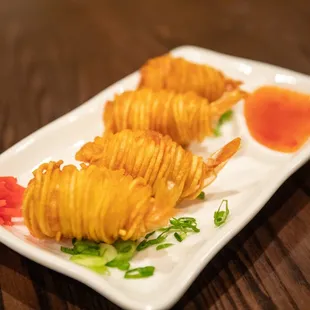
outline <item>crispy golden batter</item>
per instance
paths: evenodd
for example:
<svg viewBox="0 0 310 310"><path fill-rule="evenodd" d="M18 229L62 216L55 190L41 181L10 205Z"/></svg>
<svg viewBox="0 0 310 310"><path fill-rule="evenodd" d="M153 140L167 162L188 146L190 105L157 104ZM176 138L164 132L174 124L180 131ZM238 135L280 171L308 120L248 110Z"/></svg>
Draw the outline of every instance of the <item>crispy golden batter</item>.
<svg viewBox="0 0 310 310"><path fill-rule="evenodd" d="M181 58L172 57L169 53L165 55L148 60L146 64L140 68L141 78L139 87L145 88L150 88L154 90L159 90L163 89L172 90L181 93L192 91L201 96L206 98L211 102L220 98L226 91L230 91L237 88L242 83L226 77L221 71L206 65L196 64Z"/></svg>
<svg viewBox="0 0 310 310"><path fill-rule="evenodd" d="M204 138L213 134L213 126L220 116L244 97L245 93L239 90L236 90L226 94L213 103L209 104L208 100L199 96L194 93L178 94L167 90L153 91L149 89L141 89L134 91L127 91L119 95L116 95L113 101L108 101L106 104L103 117L106 130L114 133L126 129L131 129L154 130L171 136L173 140L182 145L186 145L193 141L202 141Z"/></svg>
<svg viewBox="0 0 310 310"><path fill-rule="evenodd" d="M103 241L107 243L112 243L119 238L126 240L135 240L143 236L149 231L167 224L168 219L176 213L175 204L179 195L179 191L176 186L169 190L164 181L158 182L155 192L155 198L152 198L152 189L142 177L134 179L128 175L124 175L124 171L113 171L95 166L84 167L80 170L71 164L60 169L62 161L42 164L34 173L34 177L29 183L25 193L23 204L23 212L25 223L33 236L40 238L52 237L59 241L62 236L69 238L85 238L96 241Z"/></svg>
<svg viewBox="0 0 310 310"><path fill-rule="evenodd" d="M150 186L155 186L157 181L163 178L176 184L181 189L180 199L195 199L202 189L214 181L218 173L229 159L236 153L240 145L240 138L236 138L214 154L205 163L202 158L192 154L190 151L185 150L171 139L169 136L164 136L157 132L151 131L140 131L124 130L116 134L108 133L103 137L96 137L94 141L87 143L77 152L76 157L77 160L114 170L123 169L134 178L139 177L143 177Z"/></svg>

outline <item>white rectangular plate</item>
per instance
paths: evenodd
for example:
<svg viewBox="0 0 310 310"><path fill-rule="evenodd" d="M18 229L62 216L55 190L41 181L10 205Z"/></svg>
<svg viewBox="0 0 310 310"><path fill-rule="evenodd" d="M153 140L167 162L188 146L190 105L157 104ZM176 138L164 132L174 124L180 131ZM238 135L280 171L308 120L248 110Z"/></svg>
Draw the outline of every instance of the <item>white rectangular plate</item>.
<svg viewBox="0 0 310 310"><path fill-rule="evenodd" d="M81 281L123 308L144 310L167 309L179 299L214 255L255 216L281 184L295 171L308 160L310 152L310 141L296 154L284 154L272 151L260 145L251 138L247 130L242 113L243 105L241 101L236 107L233 121L223 127L223 136L219 138L207 138L202 145L192 144L192 151L204 157L236 136L241 136L243 140L242 149L227 165L213 184L206 189L207 200L185 208L180 215L190 215L197 219L201 232L189 237L181 243L162 251L156 251L153 247L141 252L133 260L132 267L150 265L156 266L155 276L146 279L129 280L123 279L123 273L113 269L110 276L100 276L69 261L66 255L60 252L60 246L54 242L38 241L30 237L25 227L21 225L10 228L0 227L0 241L14 250L36 262L54 270ZM78 108L34 133L11 148L0 156L0 175L16 175L20 183L25 186L31 177L31 173L41 162L62 159L67 163L75 163L74 154L85 142L102 133L102 110L105 100L113 98L114 94L129 89L134 89L139 79L139 73L135 72L102 92ZM266 64L225 55L204 49L190 46L175 48L172 53L196 62L209 64L220 69L227 75L245 81L244 89L250 91L264 84L279 85L306 92L310 89L310 77L288 70ZM228 199L231 213L228 222L220 228L216 228L213 223L213 214L223 198Z"/></svg>

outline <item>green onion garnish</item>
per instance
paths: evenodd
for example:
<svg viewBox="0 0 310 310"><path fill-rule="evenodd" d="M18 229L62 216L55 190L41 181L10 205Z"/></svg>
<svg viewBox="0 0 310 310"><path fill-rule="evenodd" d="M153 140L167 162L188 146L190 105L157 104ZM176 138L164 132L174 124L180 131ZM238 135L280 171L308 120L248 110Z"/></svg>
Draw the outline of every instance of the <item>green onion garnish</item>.
<svg viewBox="0 0 310 310"><path fill-rule="evenodd" d="M161 250L167 248L171 246L173 246L173 244L171 243L163 243L165 244L161 244L156 247L156 250Z"/></svg>
<svg viewBox="0 0 310 310"><path fill-rule="evenodd" d="M222 201L217 211L214 212L214 223L216 226L220 226L225 223L229 214L228 201L229 200L222 200ZM221 208L224 203L225 205L225 211L220 211Z"/></svg>
<svg viewBox="0 0 310 310"><path fill-rule="evenodd" d="M116 256L113 260L107 263L107 266L117 268L121 270L127 270L131 267L129 262L132 258L135 253L137 246L135 242L131 241L120 241L122 240L114 242L114 246L117 250L117 254Z"/></svg>
<svg viewBox="0 0 310 310"><path fill-rule="evenodd" d="M102 243L101 242L99 252L101 257L105 257L103 258L107 261L105 262L109 262L113 260L117 257L117 251L114 246L108 244Z"/></svg>
<svg viewBox="0 0 310 310"><path fill-rule="evenodd" d="M145 249L151 246L156 245L163 243L166 239L169 233L175 232L174 237L180 242L186 238L187 233L191 232L195 232L196 233L200 231L197 227L197 223L195 218L189 217L183 217L181 218L174 218L170 219L170 223L171 225L167 227L159 229L161 233L157 238L153 239L147 239L155 232L149 233L151 234L146 235L145 239L141 242L140 243L137 248L137 252ZM158 245L156 249L160 248Z"/></svg>
<svg viewBox="0 0 310 310"><path fill-rule="evenodd" d="M87 249L82 250L84 251L78 252L85 255L94 256L100 256L100 251L95 249L89 248L85 248Z"/></svg>
<svg viewBox="0 0 310 310"><path fill-rule="evenodd" d="M177 241L182 242L186 237L186 233L184 232L179 233L175 232L174 234L174 238L175 237Z"/></svg>
<svg viewBox="0 0 310 310"><path fill-rule="evenodd" d="M100 245L98 245L100 244L92 241L86 240L77 240L76 242L75 240L74 247L78 248L77 247L91 248L96 249L100 250L99 249Z"/></svg>
<svg viewBox="0 0 310 310"><path fill-rule="evenodd" d="M213 133L215 137L217 137L221 136L221 134L220 127L222 127L218 124L216 128L213 129Z"/></svg>
<svg viewBox="0 0 310 310"><path fill-rule="evenodd" d="M197 199L204 200L205 198L205 193L202 191L197 197Z"/></svg>
<svg viewBox="0 0 310 310"><path fill-rule="evenodd" d="M108 267L117 268L123 271L125 271L129 269L130 267L130 263L127 261L114 260L109 262L105 265Z"/></svg>
<svg viewBox="0 0 310 310"><path fill-rule="evenodd" d="M166 238L167 237L161 236L157 237L159 238L148 240L144 240L138 245L137 250L138 251L144 250L145 249L149 247L150 246L158 244L163 242Z"/></svg>
<svg viewBox="0 0 310 310"><path fill-rule="evenodd" d="M101 273L105 273L107 269L105 266L106 262L102 257L90 256L82 254L77 254L79 255L75 255L71 256L70 260L77 264L91 269L97 272Z"/></svg>
<svg viewBox="0 0 310 310"><path fill-rule="evenodd" d="M145 266L147 267L134 268L136 269L129 270L125 273L124 278L129 279L133 279L144 278L149 277L153 275L155 270L155 267L151 266Z"/></svg>
<svg viewBox="0 0 310 310"><path fill-rule="evenodd" d="M145 237L145 239L147 239L155 233L157 231L155 231L148 233Z"/></svg>
<svg viewBox="0 0 310 310"><path fill-rule="evenodd" d="M61 246L61 250L62 252L67 254L74 255L78 254L78 252L73 248L69 248Z"/></svg>
<svg viewBox="0 0 310 310"><path fill-rule="evenodd" d="M93 256L100 256L100 244L87 240L80 240L72 239L73 248L61 247L61 251L67 254L74 255L83 254Z"/></svg>
<svg viewBox="0 0 310 310"><path fill-rule="evenodd" d="M233 115L233 111L231 109L223 114L222 115L219 119L217 126L214 128L213 132L216 137L217 135L217 137L221 135L221 133L220 129L223 124L231 120L231 119Z"/></svg>

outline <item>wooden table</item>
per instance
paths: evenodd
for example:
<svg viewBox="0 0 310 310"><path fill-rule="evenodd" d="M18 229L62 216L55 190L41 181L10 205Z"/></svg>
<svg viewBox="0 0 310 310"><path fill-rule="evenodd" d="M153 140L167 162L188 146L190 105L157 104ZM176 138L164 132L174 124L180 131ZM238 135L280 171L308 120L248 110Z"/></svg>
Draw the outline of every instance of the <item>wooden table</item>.
<svg viewBox="0 0 310 310"><path fill-rule="evenodd" d="M71 110L114 82L134 71L148 58L164 53L177 46L188 44L197 45L221 52L271 63L310 74L310 6L308 0L291 1L287 0L185 1L138 1L0 0L0 148L1 152L32 132ZM250 224L244 229L212 260L174 309L310 309L310 303L310 164L308 163L297 172L282 186ZM12 310L19 309L119 309L115 305L82 284L32 262L0 244L0 309Z"/></svg>

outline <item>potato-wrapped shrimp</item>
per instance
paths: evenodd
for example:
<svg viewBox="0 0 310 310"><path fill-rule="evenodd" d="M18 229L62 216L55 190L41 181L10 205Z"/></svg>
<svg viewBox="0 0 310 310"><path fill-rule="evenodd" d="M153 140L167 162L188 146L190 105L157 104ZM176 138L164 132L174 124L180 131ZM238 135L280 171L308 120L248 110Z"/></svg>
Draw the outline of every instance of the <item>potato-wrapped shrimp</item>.
<svg viewBox="0 0 310 310"><path fill-rule="evenodd" d="M165 55L148 60L146 64L140 68L141 78L139 87L146 88L150 88L154 90L166 89L175 91L181 93L192 91L201 96L206 98L211 102L216 100L222 96L226 92L237 88L242 83L226 77L221 71L206 65L196 64L188 61L182 58L178 58L174 57L169 54Z"/></svg>
<svg viewBox="0 0 310 310"><path fill-rule="evenodd" d="M135 240L143 236L149 231L166 225L170 217L176 213L175 204L179 195L177 187L167 187L164 181L158 182L154 199L152 195L152 189L142 177L134 179L129 175L124 175L124 171L113 171L95 166L85 166L79 171L73 164L61 168L62 161L42 164L34 173L34 177L29 183L24 195L23 206L23 214L26 225L33 236L40 238L54 238L59 241L61 237L81 239L85 238L96 241L103 241L111 244L119 238L126 240Z"/></svg>
<svg viewBox="0 0 310 310"><path fill-rule="evenodd" d="M214 181L218 173L229 159L234 155L239 148L240 144L240 138L236 138L215 153L205 162L201 157L194 155L189 151L185 150L168 136L164 136L157 132L151 131L140 131L124 130L116 134L108 133L101 137L96 137L94 141L85 144L77 153L75 158L80 161L96 165L100 167L106 167L113 170L123 169L134 178L139 177L143 177L153 188L157 181L163 178L176 184L181 190L179 199L195 199L202 189Z"/></svg>
<svg viewBox="0 0 310 310"><path fill-rule="evenodd" d="M182 145L187 145L193 141L197 141L201 142L205 137L213 135L213 128L219 117L233 106L244 97L244 92L237 90L226 94L213 103L209 104L208 100L199 96L194 93L178 94L167 90L153 91L149 89L142 89L134 91L127 91L119 95L116 95L113 101L108 101L105 106L103 117L106 130L114 133L126 129L131 129L154 130L171 136L173 140Z"/></svg>

